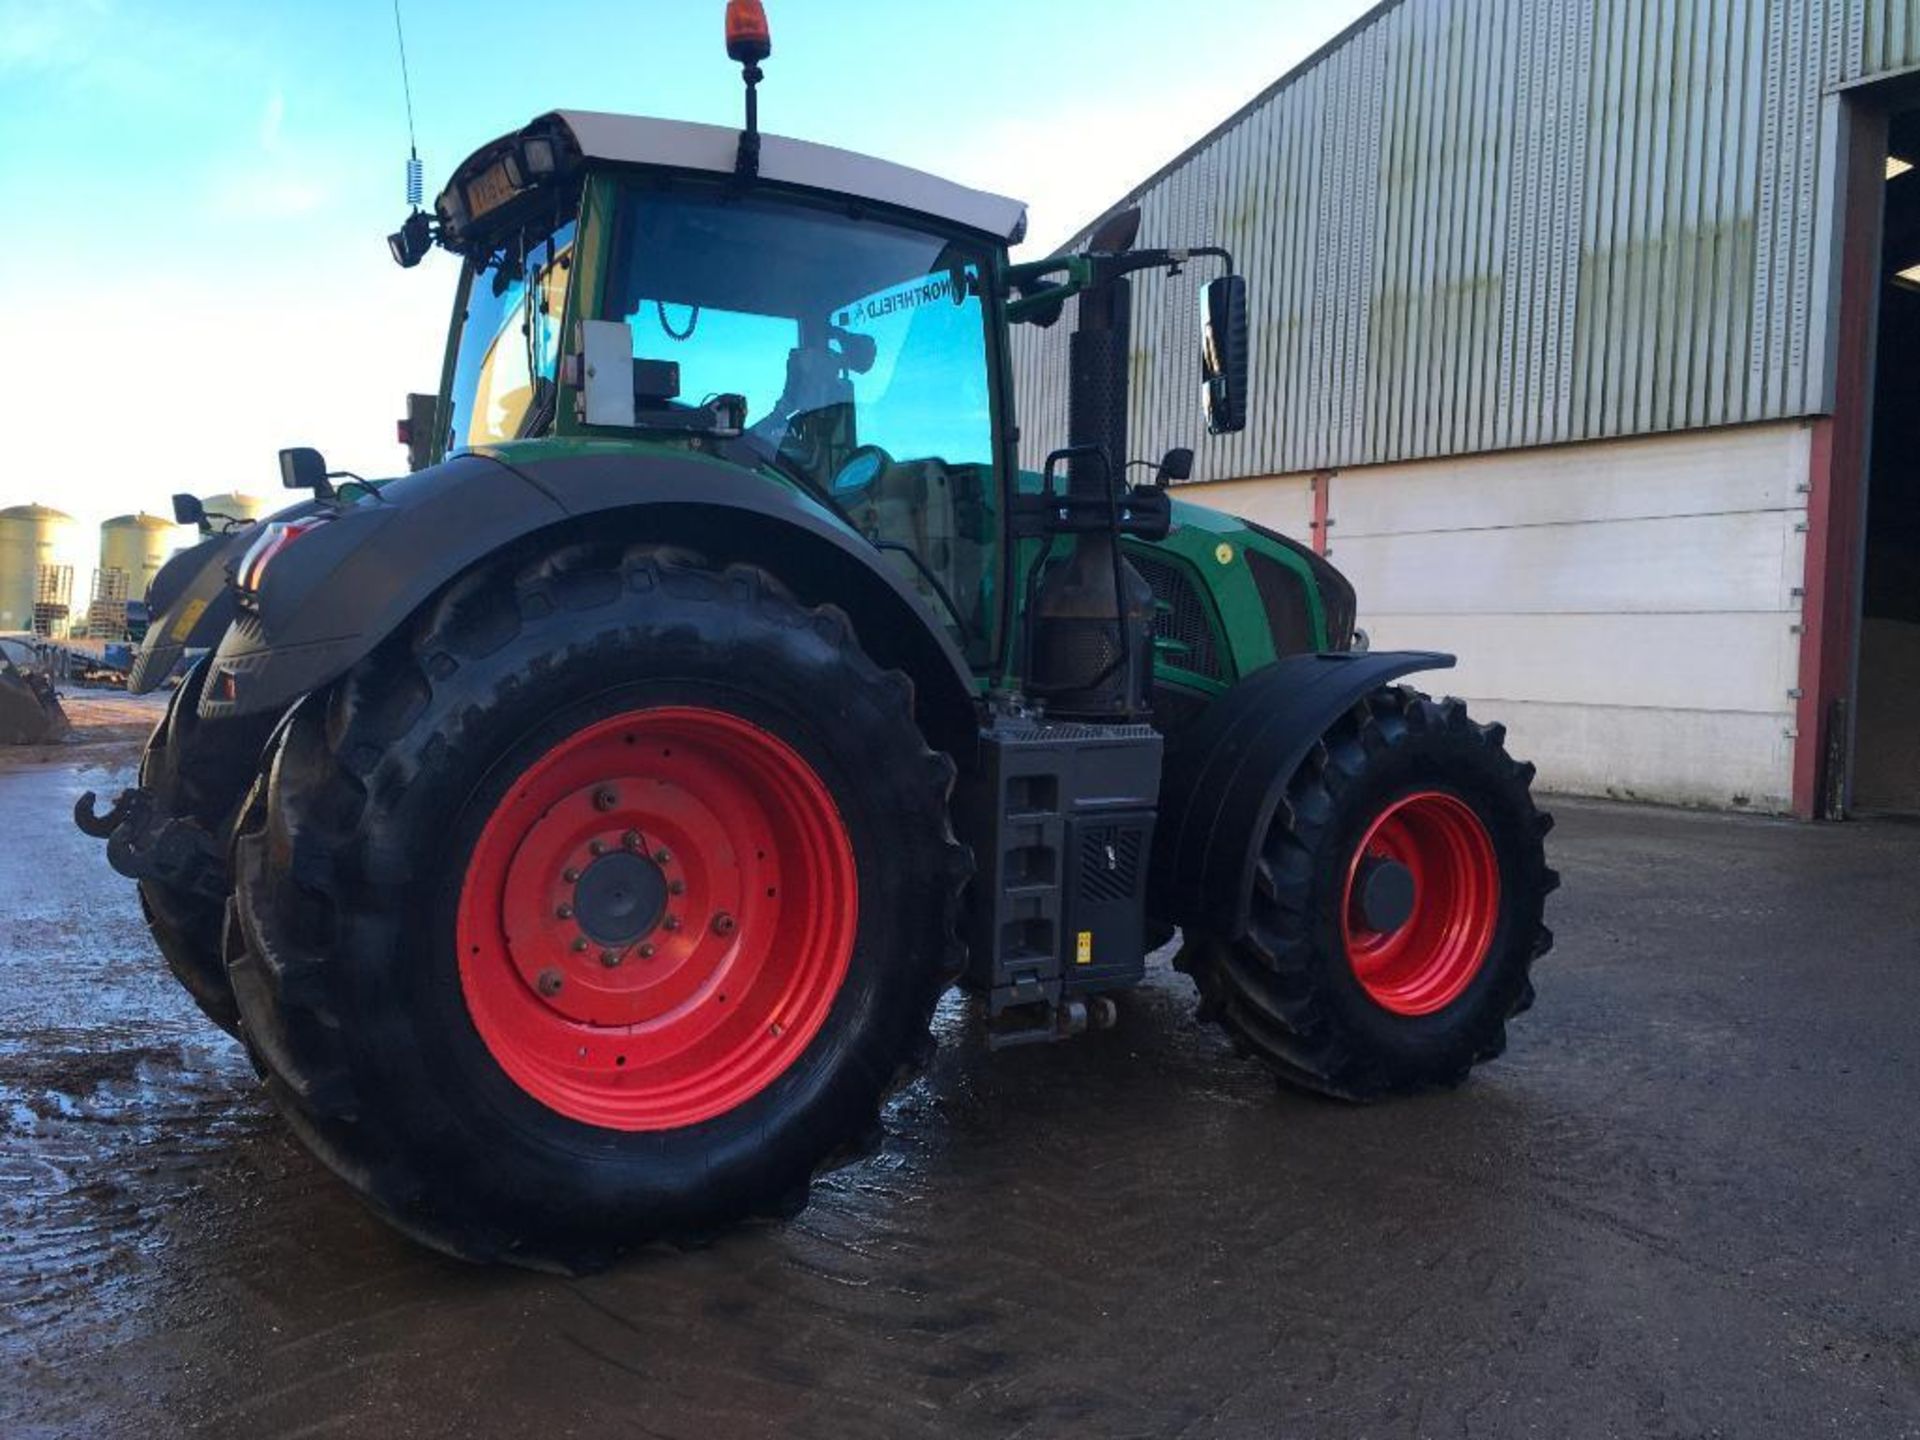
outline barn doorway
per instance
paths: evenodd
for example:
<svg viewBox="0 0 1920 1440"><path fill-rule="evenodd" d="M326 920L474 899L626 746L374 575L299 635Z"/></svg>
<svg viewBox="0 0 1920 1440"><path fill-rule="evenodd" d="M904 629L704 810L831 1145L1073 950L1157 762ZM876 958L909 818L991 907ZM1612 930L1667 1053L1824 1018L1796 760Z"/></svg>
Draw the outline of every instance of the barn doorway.
<svg viewBox="0 0 1920 1440"><path fill-rule="evenodd" d="M1854 723L1853 808L1857 811L1920 814L1920 108L1890 116L1866 507Z"/></svg>

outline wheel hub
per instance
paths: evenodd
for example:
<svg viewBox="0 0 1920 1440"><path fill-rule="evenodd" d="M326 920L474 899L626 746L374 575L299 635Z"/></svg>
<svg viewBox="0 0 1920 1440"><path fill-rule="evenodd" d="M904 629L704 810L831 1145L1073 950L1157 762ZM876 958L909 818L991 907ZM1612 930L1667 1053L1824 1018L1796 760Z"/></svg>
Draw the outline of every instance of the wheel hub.
<svg viewBox="0 0 1920 1440"><path fill-rule="evenodd" d="M858 883L850 839L826 785L803 757L778 737L726 711L682 706L633 711L583 728L534 761L497 803L476 840L463 883L457 928L462 988L476 1029L494 1058L525 1092L570 1118L621 1130L654 1130L692 1124L732 1108L771 1083L795 1061L824 1022L850 963L857 922Z"/></svg>
<svg viewBox="0 0 1920 1440"><path fill-rule="evenodd" d="M587 938L604 946L625 947L650 934L666 913L669 880L661 867L648 856L623 849L594 859L581 874L574 888L574 918Z"/></svg>
<svg viewBox="0 0 1920 1440"><path fill-rule="evenodd" d="M1398 931L1413 916L1416 900L1416 888L1412 869L1397 860L1383 856L1368 856L1363 859L1354 881L1354 899L1358 915L1368 930L1384 935Z"/></svg>
<svg viewBox="0 0 1920 1440"><path fill-rule="evenodd" d="M1492 837L1476 812L1462 798L1442 790L1408 793L1384 807L1355 848L1347 879L1341 917L1343 941L1355 977L1372 1001L1391 1013L1407 1016L1429 1015L1455 1002L1479 974L1492 947L1500 913L1501 875Z"/></svg>

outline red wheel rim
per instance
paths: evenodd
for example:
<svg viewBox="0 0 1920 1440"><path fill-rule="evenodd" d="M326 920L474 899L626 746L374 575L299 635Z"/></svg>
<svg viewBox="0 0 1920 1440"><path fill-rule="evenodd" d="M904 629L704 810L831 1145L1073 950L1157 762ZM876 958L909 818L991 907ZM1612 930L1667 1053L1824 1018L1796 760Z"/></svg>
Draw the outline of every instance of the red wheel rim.
<svg viewBox="0 0 1920 1440"><path fill-rule="evenodd" d="M851 842L828 789L810 765L780 738L730 713L695 706L632 711L588 726L553 747L518 778L485 823L470 858L456 914L460 980L470 1017L492 1056L521 1089L563 1116L626 1132L689 1126L729 1111L765 1089L793 1064L822 1026L847 973L857 927L858 882Z"/></svg>
<svg viewBox="0 0 1920 1440"><path fill-rule="evenodd" d="M1399 798L1376 818L1354 853L1347 875L1342 910L1343 939L1356 977L1372 1000L1393 1013L1410 1016L1434 1013L1456 1000L1478 974L1490 950L1499 914L1500 876L1494 845L1485 825L1467 804L1452 794L1427 790ZM1362 895L1362 880L1380 861L1403 866L1412 879L1412 907L1401 924L1375 929L1368 919Z"/></svg>

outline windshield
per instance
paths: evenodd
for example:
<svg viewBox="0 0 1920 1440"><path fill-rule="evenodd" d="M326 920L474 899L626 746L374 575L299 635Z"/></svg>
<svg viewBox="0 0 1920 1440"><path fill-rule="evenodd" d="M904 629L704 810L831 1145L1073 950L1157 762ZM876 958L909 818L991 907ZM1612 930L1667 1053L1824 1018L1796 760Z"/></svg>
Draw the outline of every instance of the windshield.
<svg viewBox="0 0 1920 1440"><path fill-rule="evenodd" d="M656 363L637 368L641 416L692 407L722 393L744 396L750 439L873 540L975 654L989 653L997 600L988 569L997 550L998 518L983 251L949 237L800 204L717 191L635 189L622 194L602 317L628 323L636 359Z"/></svg>
<svg viewBox="0 0 1920 1440"><path fill-rule="evenodd" d="M486 261L473 261L449 397L447 451L520 438L538 432L551 422L553 390L567 279L571 269L575 225L571 221L549 236L517 235Z"/></svg>

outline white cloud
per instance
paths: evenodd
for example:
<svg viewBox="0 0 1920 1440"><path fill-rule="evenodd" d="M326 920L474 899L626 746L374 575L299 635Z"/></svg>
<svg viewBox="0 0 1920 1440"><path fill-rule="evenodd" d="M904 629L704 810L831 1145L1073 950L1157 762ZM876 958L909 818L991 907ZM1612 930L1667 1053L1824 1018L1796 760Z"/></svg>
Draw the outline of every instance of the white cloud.
<svg viewBox="0 0 1920 1440"><path fill-rule="evenodd" d="M331 186L319 176L275 161L245 163L220 169L209 179L208 198L213 215L223 219L246 222L276 222L321 212L332 194Z"/></svg>
<svg viewBox="0 0 1920 1440"><path fill-rule="evenodd" d="M10 298L9 331L37 337L32 351L0 346L0 394L9 397L9 411L34 416L15 438L0 491L0 507L32 499L50 503L90 523L133 508L166 513L169 494L183 490L203 494L232 489L271 495L277 487L275 453L283 446L314 444L335 464L371 475L396 474L405 464L393 430L407 391L435 387L454 270L449 261L400 272L373 236L365 254L337 258L320 274L311 258L288 265L284 279L270 284L227 284L212 264L199 280L153 286L136 273L117 283L61 286Z"/></svg>
<svg viewBox="0 0 1920 1440"><path fill-rule="evenodd" d="M1210 89L1170 89L1148 97L1128 97L1101 104L1004 118L985 127L978 147L965 157L953 178L1027 200L1029 207L1029 239L1021 254L1029 259L1049 252L1232 112Z"/></svg>
<svg viewBox="0 0 1920 1440"><path fill-rule="evenodd" d="M270 94L264 107L258 129L259 146L263 151L272 152L279 147L285 116L285 99L283 91L276 87Z"/></svg>
<svg viewBox="0 0 1920 1440"><path fill-rule="evenodd" d="M48 69L81 64L106 18L107 8L103 0L61 0L58 4L37 0L0 0L0 68Z"/></svg>

